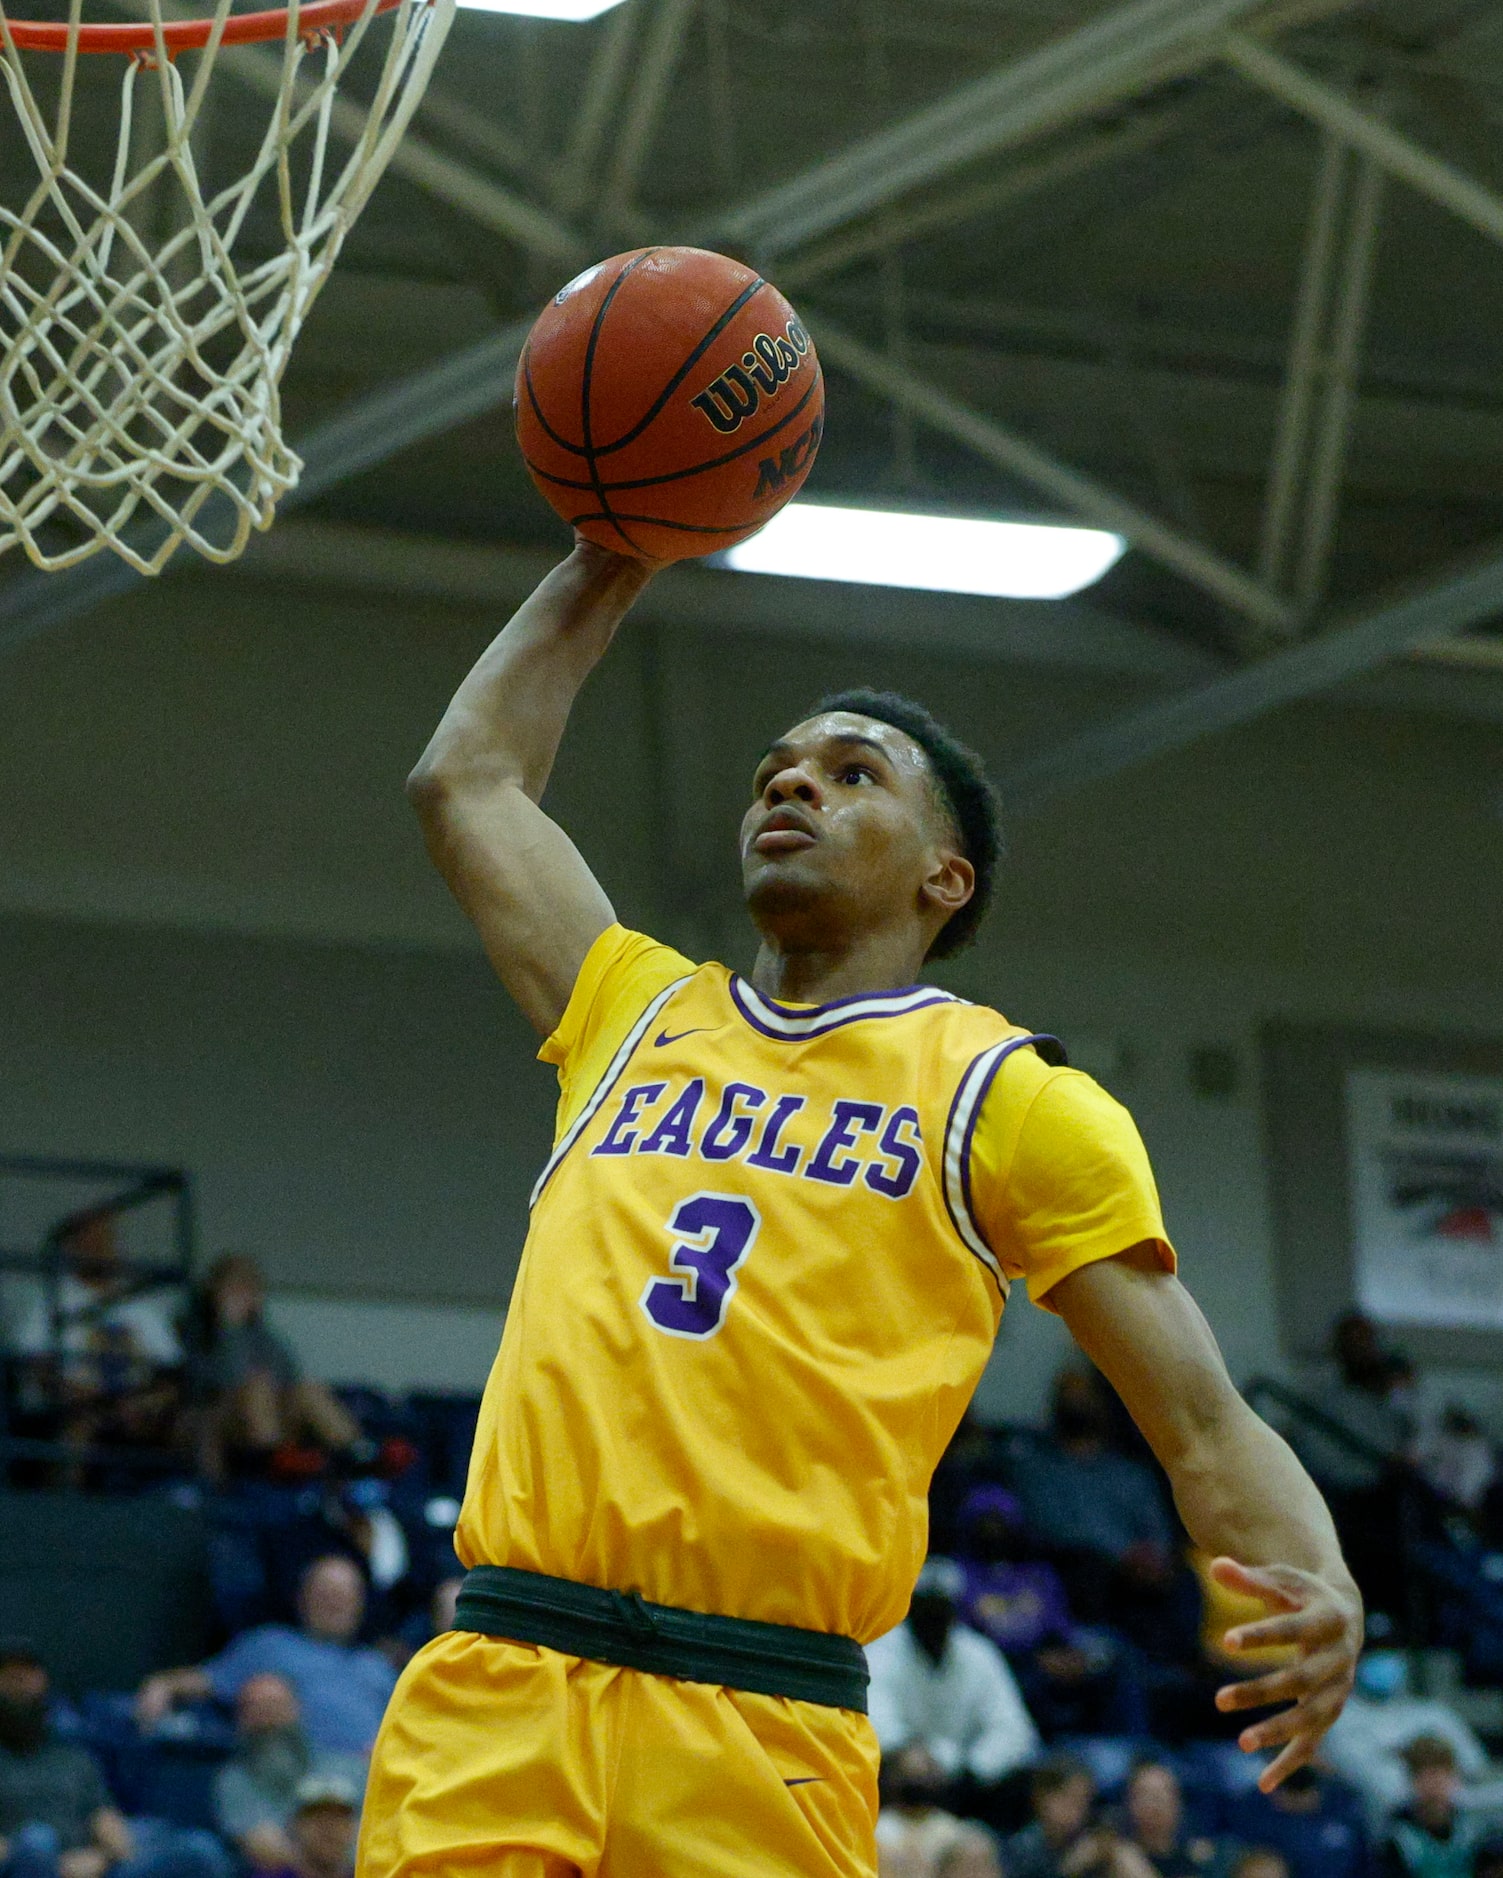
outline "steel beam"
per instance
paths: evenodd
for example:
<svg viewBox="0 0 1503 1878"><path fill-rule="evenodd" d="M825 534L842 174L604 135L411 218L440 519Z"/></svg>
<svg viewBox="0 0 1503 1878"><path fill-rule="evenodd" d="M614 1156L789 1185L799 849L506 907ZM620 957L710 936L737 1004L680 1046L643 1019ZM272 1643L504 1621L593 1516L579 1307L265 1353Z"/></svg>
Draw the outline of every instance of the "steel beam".
<svg viewBox="0 0 1503 1878"><path fill-rule="evenodd" d="M601 220L607 225L620 224L633 209L640 180L657 132L672 83L693 19L698 0L659 0L647 26L645 45L618 131L601 207Z"/></svg>
<svg viewBox="0 0 1503 1878"><path fill-rule="evenodd" d="M1288 631L1294 618L1289 607L1250 574L1121 497L1102 484L1063 463L1034 444L850 335L822 314L814 323L823 362L842 370L925 423L965 444L986 460L1051 497L1095 525L1129 537L1135 549L1159 561L1239 613L1275 631Z"/></svg>
<svg viewBox="0 0 1503 1878"><path fill-rule="evenodd" d="M1297 293L1284 386L1265 505L1259 568L1263 582L1278 591L1285 584L1294 523L1308 457L1310 427L1321 375L1323 345L1338 248L1340 214L1348 157L1345 144L1329 131L1323 137Z"/></svg>
<svg viewBox="0 0 1503 1878"><path fill-rule="evenodd" d="M509 399L519 353L531 323L530 319L512 324L491 336L360 401L315 428L296 444L305 466L299 484L281 501L279 515L295 509L363 470L405 449L484 414ZM0 588L0 654L142 584L143 578L115 555L102 553L61 572L46 574L31 570Z"/></svg>
<svg viewBox="0 0 1503 1878"><path fill-rule="evenodd" d="M1392 175L1404 181L1493 240L1503 244L1503 199L1334 89L1244 34L1229 33L1223 43L1222 57L1256 86L1274 95L1292 109L1322 125Z"/></svg>
<svg viewBox="0 0 1503 1878"><path fill-rule="evenodd" d="M1495 543L1486 553L1458 564L1438 580L1402 590L1367 609L1337 620L1327 630L1200 687L1180 693L1086 733L1015 770L1003 783L1003 796L1014 814L1030 815L1069 790L1100 781L1255 718L1269 710L1328 689L1393 657L1467 631L1503 615L1503 543Z"/></svg>
<svg viewBox="0 0 1503 1878"><path fill-rule="evenodd" d="M1258 11L1263 0L1134 0L1021 58L1011 60L933 104L872 135L716 219L717 235L767 261L790 251L962 165L1062 127L1165 78L1212 61L1228 28Z"/></svg>
<svg viewBox="0 0 1503 1878"><path fill-rule="evenodd" d="M1003 208L1086 175L1104 164L1124 160L1154 147L1186 123L1189 113L1181 106L1138 115L1125 124L1098 128L1067 149L1014 165L1001 175L970 182L870 220L792 255L778 267L778 281L792 290L812 284L865 258Z"/></svg>
<svg viewBox="0 0 1503 1878"><path fill-rule="evenodd" d="M635 7L619 6L608 14L593 52L578 110L573 115L570 139L556 169L549 192L554 208L564 215L574 215L584 205L615 104L627 74L639 16Z"/></svg>
<svg viewBox="0 0 1503 1878"><path fill-rule="evenodd" d="M1341 271L1336 284L1323 408L1314 447L1295 588L1301 610L1309 616L1324 599L1335 538L1341 491L1355 416L1358 374L1376 253L1379 213L1384 175L1369 156L1359 158Z"/></svg>

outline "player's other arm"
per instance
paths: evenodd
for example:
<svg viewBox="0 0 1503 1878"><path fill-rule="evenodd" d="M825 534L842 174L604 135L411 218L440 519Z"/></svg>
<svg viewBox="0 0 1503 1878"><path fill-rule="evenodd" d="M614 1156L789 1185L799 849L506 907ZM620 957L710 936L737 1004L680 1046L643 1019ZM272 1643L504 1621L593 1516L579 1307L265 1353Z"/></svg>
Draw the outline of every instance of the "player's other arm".
<svg viewBox="0 0 1503 1878"><path fill-rule="evenodd" d="M430 854L479 934L497 971L529 1020L546 1036L557 1027L586 953L614 918L610 902L573 844L539 806L575 697L655 568L580 540L569 558L549 574L488 648L459 689L407 784Z"/></svg>
<svg viewBox="0 0 1503 1878"><path fill-rule="evenodd" d="M1081 1347L1112 1382L1169 1475L1181 1517L1195 1543L1216 1557L1215 1574L1224 1584L1259 1597L1274 1615L1228 1633L1230 1649L1290 1643L1300 1652L1291 1666L1220 1690L1217 1705L1230 1711L1287 1702L1279 1713L1244 1730L1240 1744L1248 1750L1282 1749L1259 1780L1266 1792L1312 1756L1350 1692L1363 1629L1362 1605L1322 1497L1286 1443L1248 1407L1231 1382L1213 1334L1185 1287L1163 1267L1155 1246L1145 1246L1084 1267L1061 1279L1049 1296Z"/></svg>

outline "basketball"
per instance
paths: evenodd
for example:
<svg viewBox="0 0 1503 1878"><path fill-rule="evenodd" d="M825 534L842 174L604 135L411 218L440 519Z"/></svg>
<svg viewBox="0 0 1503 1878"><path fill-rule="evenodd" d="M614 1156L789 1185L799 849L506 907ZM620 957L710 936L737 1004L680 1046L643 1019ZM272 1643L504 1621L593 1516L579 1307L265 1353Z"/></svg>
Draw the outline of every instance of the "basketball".
<svg viewBox="0 0 1503 1878"><path fill-rule="evenodd" d="M722 255L690 247L652 247L621 254L586 270L557 293L534 324L521 356L516 379L516 428L524 460L539 489L563 519L599 545L644 558L667 562L728 549L764 525L801 488L817 452L823 426L824 384L812 342L789 302L750 267Z"/></svg>

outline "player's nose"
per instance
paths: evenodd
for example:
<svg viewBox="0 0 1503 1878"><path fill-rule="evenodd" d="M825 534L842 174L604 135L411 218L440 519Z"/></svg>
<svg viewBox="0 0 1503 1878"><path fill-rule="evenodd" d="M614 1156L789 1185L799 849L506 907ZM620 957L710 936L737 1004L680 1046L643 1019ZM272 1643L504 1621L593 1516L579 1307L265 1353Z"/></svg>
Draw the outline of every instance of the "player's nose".
<svg viewBox="0 0 1503 1878"><path fill-rule="evenodd" d="M763 799L769 809L791 801L798 801L816 809L822 805L822 793L817 780L810 770L800 764L789 764L770 778L764 787Z"/></svg>

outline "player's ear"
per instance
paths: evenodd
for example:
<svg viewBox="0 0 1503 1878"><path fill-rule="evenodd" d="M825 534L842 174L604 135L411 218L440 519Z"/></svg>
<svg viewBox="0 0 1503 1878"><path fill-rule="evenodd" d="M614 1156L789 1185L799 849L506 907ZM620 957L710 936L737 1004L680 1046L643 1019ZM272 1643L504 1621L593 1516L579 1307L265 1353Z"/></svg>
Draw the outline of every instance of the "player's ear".
<svg viewBox="0 0 1503 1878"><path fill-rule="evenodd" d="M928 872L921 887L921 896L927 905L944 914L946 920L969 901L975 890L975 869L968 859L947 846L936 849Z"/></svg>

